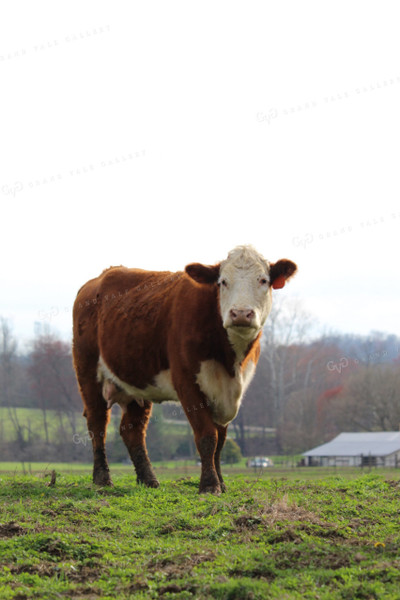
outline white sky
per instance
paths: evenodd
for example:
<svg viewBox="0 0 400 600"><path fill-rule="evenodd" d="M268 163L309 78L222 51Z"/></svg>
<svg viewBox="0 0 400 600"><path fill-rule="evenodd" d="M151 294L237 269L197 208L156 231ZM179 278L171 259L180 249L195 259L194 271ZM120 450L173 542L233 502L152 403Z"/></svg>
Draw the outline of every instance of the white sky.
<svg viewBox="0 0 400 600"><path fill-rule="evenodd" d="M180 270L189 262L218 262L237 244L251 243L271 262L286 256L298 263L299 273L288 287L276 293L298 298L324 329L365 334L375 329L400 335L399 233L400 229L400 69L399 2L338 1L224 2L183 0L127 2L3 2L0 17L0 72L1 90L0 132L1 270L0 315L10 319L17 337L32 338L35 321L49 321L52 328L67 338L70 334L72 302L80 285L114 263L153 269Z"/></svg>

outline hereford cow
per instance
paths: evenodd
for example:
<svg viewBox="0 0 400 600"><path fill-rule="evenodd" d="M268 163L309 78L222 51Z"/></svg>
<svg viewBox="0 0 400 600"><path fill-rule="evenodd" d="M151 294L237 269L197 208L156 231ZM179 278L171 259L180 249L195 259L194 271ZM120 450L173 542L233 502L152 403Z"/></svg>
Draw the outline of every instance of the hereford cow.
<svg viewBox="0 0 400 600"><path fill-rule="evenodd" d="M105 450L106 430L112 404L118 403L122 410L120 431L135 468L138 482L154 488L159 486L146 450L145 437L153 402L159 403L167 400L180 401L193 430L196 444L202 463L200 491L218 494L225 489L220 466L220 454L224 444L228 425L237 415L243 395L254 374L260 351L260 336L272 303L271 288L281 288L297 269L294 263L285 259L271 264L249 246L239 246L230 252L227 259L216 265L189 264L182 273L158 272L114 266L88 282L78 292L73 311L73 357L94 454L93 481L100 485L112 485Z"/></svg>

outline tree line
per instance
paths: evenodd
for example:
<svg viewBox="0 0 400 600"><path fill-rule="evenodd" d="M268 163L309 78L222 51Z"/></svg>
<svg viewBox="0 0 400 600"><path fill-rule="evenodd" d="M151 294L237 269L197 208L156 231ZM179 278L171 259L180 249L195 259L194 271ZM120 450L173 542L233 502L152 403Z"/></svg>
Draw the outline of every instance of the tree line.
<svg viewBox="0 0 400 600"><path fill-rule="evenodd" d="M237 443L244 456L288 454L296 454L328 441L342 431L369 431L400 430L400 338L394 335L374 332L368 336L324 334L311 339L312 319L297 306L282 302L274 307L263 333L261 355L254 379L244 399L237 418L231 425L229 434ZM82 405L72 364L71 345L49 330L38 332L26 350L20 350L9 321L0 318L0 460L39 460L90 461L91 446L82 412ZM167 403L160 406L155 406L148 433L149 452L153 460L165 460L195 456L195 450L191 431L180 405ZM108 439L110 460L122 460L127 455L119 434L119 406L112 410L112 427Z"/></svg>

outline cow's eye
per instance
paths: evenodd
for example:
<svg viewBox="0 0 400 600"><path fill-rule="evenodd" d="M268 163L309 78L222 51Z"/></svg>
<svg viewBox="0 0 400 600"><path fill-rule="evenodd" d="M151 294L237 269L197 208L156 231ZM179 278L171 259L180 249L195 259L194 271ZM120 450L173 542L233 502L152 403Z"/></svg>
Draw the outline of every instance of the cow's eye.
<svg viewBox="0 0 400 600"><path fill-rule="evenodd" d="M260 284L265 285L269 282L268 281L266 278L261 278L260 280Z"/></svg>
<svg viewBox="0 0 400 600"><path fill-rule="evenodd" d="M220 285L224 287L228 287L226 286L228 285L226 280L224 279L223 278L220 282Z"/></svg>

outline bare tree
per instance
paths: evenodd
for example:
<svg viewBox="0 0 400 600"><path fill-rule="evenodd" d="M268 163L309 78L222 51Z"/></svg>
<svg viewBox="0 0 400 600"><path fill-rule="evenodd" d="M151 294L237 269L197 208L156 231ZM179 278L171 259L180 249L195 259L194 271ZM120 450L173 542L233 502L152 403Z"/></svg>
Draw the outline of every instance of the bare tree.
<svg viewBox="0 0 400 600"><path fill-rule="evenodd" d="M320 337L314 341L310 339L315 330L313 319L302 309L301 304L281 300L274 307L265 327L262 344L262 351L256 375L243 405L245 424L255 424L276 429L276 452L296 452L300 449L306 449L310 443L321 443L332 434L332 426L325 417L326 408L334 399L336 393L330 392L341 387L345 376L352 371L354 364L348 358L343 362L342 352L336 344L332 343L331 338ZM348 369L344 373L344 363Z"/></svg>
<svg viewBox="0 0 400 600"><path fill-rule="evenodd" d="M47 365L45 364L45 355L42 350L40 339L36 338L34 342L33 350L30 357L31 361L29 371L31 382L31 388L33 395L35 404L42 413L43 427L46 446L50 443L49 433L48 410L52 408L53 400L53 391L48 384Z"/></svg>
<svg viewBox="0 0 400 600"><path fill-rule="evenodd" d="M299 390L292 393L286 404L281 426L279 429L279 439L281 448L285 454L294 454L303 451L316 445L318 437L317 415L315 394L311 388Z"/></svg>
<svg viewBox="0 0 400 600"><path fill-rule="evenodd" d="M299 303L290 302L285 299L275 303L265 327L262 342L262 351L263 361L268 371L268 398L272 408L273 426L278 426L288 397L295 388L295 383L298 377L298 350L309 338L309 334L312 328L312 318L301 307ZM309 368L311 368L313 358L311 356Z"/></svg>
<svg viewBox="0 0 400 600"><path fill-rule="evenodd" d="M244 455L246 451L246 440L249 434L249 426L262 428L258 436L260 447L272 447L272 451L278 452L282 451L281 438L281 430L285 425L286 404L294 391L307 388L315 377L315 366L319 365L321 359L320 350L309 342L313 331L314 321L303 309L299 301L276 299L265 326L261 342L261 354L255 376L244 400L240 413L233 423L236 439ZM271 439L271 429L276 431L275 442Z"/></svg>
<svg viewBox="0 0 400 600"><path fill-rule="evenodd" d="M72 365L71 348L70 344L59 339L54 334L46 333L36 337L31 355L30 373L33 391L38 405L42 412L46 443L49 443L49 428L47 416L47 411L52 408L58 414L61 432L65 434L63 416L67 416L72 433L76 434L76 412L81 408L81 404Z"/></svg>
<svg viewBox="0 0 400 600"><path fill-rule="evenodd" d="M400 420L400 370L399 366L383 365L372 365L368 366L360 365L358 369L349 377L341 395L339 402L332 408L330 418L335 420L343 430L370 431L382 431L399 430Z"/></svg>
<svg viewBox="0 0 400 600"><path fill-rule="evenodd" d="M237 444L238 444L243 455L246 455L247 451L246 444L246 438L245 419L246 411L241 409L232 424L235 433L235 437Z"/></svg>
<svg viewBox="0 0 400 600"><path fill-rule="evenodd" d="M0 384L1 396L0 405L6 407L11 421L13 425L19 447L23 449L26 444L24 437L24 427L19 420L17 408L17 400L18 396L17 387L17 363L16 359L17 343L12 333L11 326L6 318L0 317L0 333L1 339L0 344Z"/></svg>

